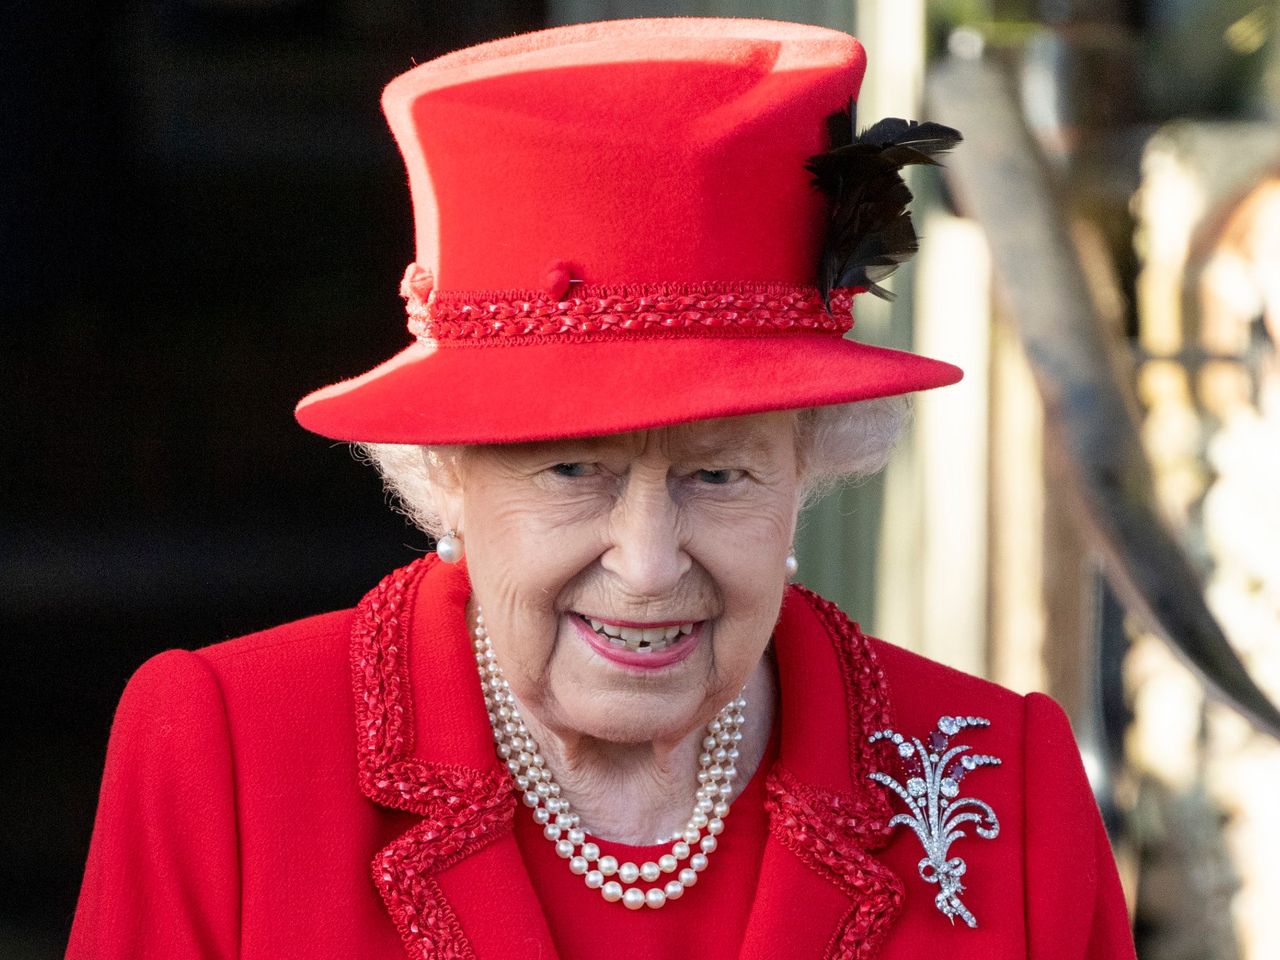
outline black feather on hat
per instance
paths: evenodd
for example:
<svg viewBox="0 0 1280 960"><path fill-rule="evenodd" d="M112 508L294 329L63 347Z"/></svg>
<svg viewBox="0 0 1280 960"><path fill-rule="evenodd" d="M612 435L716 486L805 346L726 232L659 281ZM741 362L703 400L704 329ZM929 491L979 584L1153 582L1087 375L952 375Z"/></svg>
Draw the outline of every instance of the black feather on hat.
<svg viewBox="0 0 1280 960"><path fill-rule="evenodd" d="M937 123L886 118L855 136L856 103L852 101L848 110L833 114L826 120L832 149L810 158L804 167L814 174L813 184L832 200L830 220L818 270L818 286L829 309L831 290L846 287L861 287L889 301L894 295L878 285L918 250L917 237L906 207L913 197L899 171L910 164L938 165L934 157L951 149L963 139L958 131Z"/></svg>

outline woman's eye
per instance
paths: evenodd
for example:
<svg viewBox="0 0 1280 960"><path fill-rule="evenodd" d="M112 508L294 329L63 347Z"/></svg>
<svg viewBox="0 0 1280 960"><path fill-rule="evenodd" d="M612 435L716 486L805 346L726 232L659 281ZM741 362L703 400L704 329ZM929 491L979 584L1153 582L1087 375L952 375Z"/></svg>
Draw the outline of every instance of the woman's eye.
<svg viewBox="0 0 1280 960"><path fill-rule="evenodd" d="M697 471L695 475L701 482L711 485L722 485L730 483L743 475L743 470L727 469L705 469Z"/></svg>
<svg viewBox="0 0 1280 960"><path fill-rule="evenodd" d="M568 462L554 465L551 469L554 474L558 476L571 478L589 476L592 472L592 465L580 462Z"/></svg>

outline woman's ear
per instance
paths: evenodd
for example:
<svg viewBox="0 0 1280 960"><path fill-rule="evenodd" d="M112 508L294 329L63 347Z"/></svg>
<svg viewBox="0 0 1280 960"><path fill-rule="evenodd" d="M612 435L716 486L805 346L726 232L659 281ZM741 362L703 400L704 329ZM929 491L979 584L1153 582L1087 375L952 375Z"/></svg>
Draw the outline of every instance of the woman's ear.
<svg viewBox="0 0 1280 960"><path fill-rule="evenodd" d="M445 530L452 530L460 533L464 528L464 477L465 473L464 452L461 448L423 449L427 469L431 478L431 494L434 500L435 512Z"/></svg>

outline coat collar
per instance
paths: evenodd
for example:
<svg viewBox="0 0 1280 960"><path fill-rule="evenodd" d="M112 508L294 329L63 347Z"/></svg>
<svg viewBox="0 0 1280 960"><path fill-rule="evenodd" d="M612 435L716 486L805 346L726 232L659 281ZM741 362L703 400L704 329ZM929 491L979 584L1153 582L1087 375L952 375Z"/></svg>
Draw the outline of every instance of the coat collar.
<svg viewBox="0 0 1280 960"><path fill-rule="evenodd" d="M446 566L430 555L386 577L357 607L351 646L360 786L372 802L422 817L373 858L373 878L412 958L508 956L513 943L522 944L521 955L555 957L555 949L514 839L515 796L494 752L464 615L470 587L464 568ZM886 679L864 634L832 604L797 586L787 591L774 640L778 668L781 738L779 757L766 779L770 834L763 857L757 896L741 951L742 960L779 956L783 937L793 938L797 904L804 905L805 926L823 937L825 957L864 960L874 956L903 903L902 882L871 854L887 843L888 800L868 779L867 734L892 725ZM503 905L501 927L484 919L495 903Z"/></svg>

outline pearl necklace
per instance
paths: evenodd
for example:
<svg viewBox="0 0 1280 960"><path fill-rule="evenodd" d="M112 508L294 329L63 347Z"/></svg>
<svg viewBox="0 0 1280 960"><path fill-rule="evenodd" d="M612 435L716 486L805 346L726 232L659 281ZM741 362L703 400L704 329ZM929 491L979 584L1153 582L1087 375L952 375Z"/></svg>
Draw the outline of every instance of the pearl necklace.
<svg viewBox="0 0 1280 960"><path fill-rule="evenodd" d="M586 841L587 831L545 764L537 744L517 711L515 699L496 659L481 613L478 609L474 633L477 666L498 755L505 761L524 802L560 857L567 860L570 871L609 902L622 902L628 909L662 908L668 900L680 899L686 889L695 885L718 841L730 808L729 799L736 774L745 700L741 695L728 703L708 725L700 756L695 807L684 829L675 836L668 854L639 865L629 861L619 864L615 856L601 856L598 844ZM634 885L638 879L653 885L646 888ZM674 875L663 884L662 877Z"/></svg>

